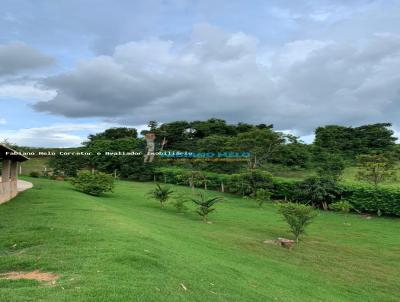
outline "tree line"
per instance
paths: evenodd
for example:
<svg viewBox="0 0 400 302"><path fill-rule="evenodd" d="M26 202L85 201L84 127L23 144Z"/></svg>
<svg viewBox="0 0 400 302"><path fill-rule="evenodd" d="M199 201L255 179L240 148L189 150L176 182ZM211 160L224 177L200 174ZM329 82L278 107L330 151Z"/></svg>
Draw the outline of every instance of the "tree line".
<svg viewBox="0 0 400 302"><path fill-rule="evenodd" d="M174 165L185 168L220 173L236 173L246 169L264 169L269 170L279 167L287 169L294 169L313 168L320 171L334 171L339 169L347 163L354 164L358 156L365 154L387 154L396 161L399 157L399 146L389 123L381 123L354 127L348 127L333 125L318 127L315 132L315 141L311 144L306 144L297 137L274 130L273 125L267 124L252 125L247 123L229 124L225 120L215 118L204 121L178 121L160 124L154 121L149 122L147 130L142 131L140 137L136 129L123 127L108 129L100 133L90 135L78 150L93 153L88 157L58 156L51 158L51 165L56 172L62 172L66 175L74 176L79 169L86 167L109 173L117 171L120 177L147 180L152 178L154 168L166 165ZM162 144L165 151L185 151L198 152L245 151L251 152L251 156L247 162L179 161L169 163L157 159L152 163L143 164L143 158L119 156L112 157L96 156L97 152L105 152L132 151L141 152L145 150L146 142L142 136L149 132L156 133L156 151L160 150Z"/></svg>

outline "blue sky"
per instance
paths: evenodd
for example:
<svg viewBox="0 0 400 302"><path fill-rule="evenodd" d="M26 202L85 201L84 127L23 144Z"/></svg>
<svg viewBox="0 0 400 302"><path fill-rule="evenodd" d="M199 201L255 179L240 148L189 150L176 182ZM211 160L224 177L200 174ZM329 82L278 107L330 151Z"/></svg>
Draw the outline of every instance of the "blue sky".
<svg viewBox="0 0 400 302"><path fill-rule="evenodd" d="M314 127L328 124L357 125L376 122L392 122L394 131L399 130L400 96L400 1L329 0L309 1L197 1L175 0L123 1L87 0L51 1L2 0L0 15L0 137L22 145L39 146L77 146L88 134L119 125L143 128L149 119L164 122L183 119L190 120L218 117L231 122L274 123L275 129L296 134L311 142Z"/></svg>

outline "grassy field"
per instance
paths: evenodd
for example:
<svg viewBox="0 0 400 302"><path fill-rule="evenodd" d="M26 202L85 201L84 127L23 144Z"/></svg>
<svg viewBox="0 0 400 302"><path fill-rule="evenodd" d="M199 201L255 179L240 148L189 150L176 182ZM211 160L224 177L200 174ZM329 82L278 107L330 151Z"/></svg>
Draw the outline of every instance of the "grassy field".
<svg viewBox="0 0 400 302"><path fill-rule="evenodd" d="M22 175L29 175L29 173L33 172L33 171L41 173L43 172L45 167L47 167L49 170L49 165L48 163L49 159L44 157L40 157L42 158L32 158L29 160L25 162L21 163L22 169L21 167Z"/></svg>
<svg viewBox="0 0 400 302"><path fill-rule="evenodd" d="M280 170L279 167L275 167L271 170L273 175L277 177L295 180L303 180L309 177L317 175L316 171L312 169L292 170L289 169L285 170ZM49 158L41 157L37 158L33 158L26 162L22 163L22 175L28 176L30 172L34 171L42 174L46 166L48 170L52 170L49 166ZM356 176L358 168L354 166L346 167L342 176L342 181L346 183L361 183L368 184L365 182L357 180ZM382 184L384 186L400 186L400 182L398 178L397 180L390 180ZM400 164L397 169L400 170ZM270 171L268 167L265 170Z"/></svg>
<svg viewBox="0 0 400 302"><path fill-rule="evenodd" d="M311 169L304 170L292 170L273 172L272 174L277 177L284 178L301 181L309 177L316 176L317 172ZM349 166L344 169L343 174L341 177L341 181L344 183L351 183L368 184L367 182L358 180L356 174L357 176L358 168L355 166ZM381 184L382 186L399 187L400 183L399 178L395 179L391 179L386 181ZM400 171L400 166L397 164L397 170Z"/></svg>
<svg viewBox="0 0 400 302"><path fill-rule="evenodd" d="M262 241L279 237L291 237L286 224L281 219L273 205L258 209L252 201L228 195L210 217L214 224L204 224L192 209L187 214L178 214L170 204L164 209L144 195L154 186L150 183L118 182L114 193L97 198L74 191L68 183L39 179L31 179L36 187L20 194L16 199L0 206L0 272L40 270L60 274L61 278L53 285L29 280L0 280L0 302L22 301L83 301L87 302L136 301L323 301L398 301L400 278L400 219L372 217L369 221L353 214L349 219L351 226L343 225L343 215L332 213L320 213L299 246L291 251ZM189 192L185 187L173 187L177 190ZM220 195L211 191L209 195Z"/></svg>

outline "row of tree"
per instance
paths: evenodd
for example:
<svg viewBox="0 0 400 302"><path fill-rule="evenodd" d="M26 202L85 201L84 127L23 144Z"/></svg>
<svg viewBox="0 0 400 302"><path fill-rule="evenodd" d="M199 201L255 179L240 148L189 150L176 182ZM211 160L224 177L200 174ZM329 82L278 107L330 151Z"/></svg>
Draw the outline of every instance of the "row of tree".
<svg viewBox="0 0 400 302"><path fill-rule="evenodd" d="M373 152L391 154L395 158L399 147L395 143L396 139L388 123L373 124L354 128L338 126L319 127L316 131L315 144L305 144L296 137L274 130L272 125L261 124L255 125L240 123L232 125L220 119L210 119L206 121L178 121L159 125L155 120L148 123L149 130L141 131L142 136L151 131L156 134L156 151L160 150L162 143L165 150L200 152L251 151L251 156L247 162L214 162L210 161L186 162L174 162L173 164L197 170L203 170L222 173L234 173L246 168L265 168L269 170L271 165L277 165L291 169L313 167L326 170L325 164L339 166L344 165L343 160L354 161L359 155ZM56 156L51 163L55 170L62 171L68 175L75 175L77 170L87 167L110 173L118 172L120 176L146 179L151 178L153 166L163 166L166 162L156 161L152 164L143 164L143 158L139 157L113 156L97 156L97 152L124 152L131 151L144 152L146 144L143 137L139 137L136 128L112 128L98 134L90 135L79 150L93 153L91 157L61 156Z"/></svg>

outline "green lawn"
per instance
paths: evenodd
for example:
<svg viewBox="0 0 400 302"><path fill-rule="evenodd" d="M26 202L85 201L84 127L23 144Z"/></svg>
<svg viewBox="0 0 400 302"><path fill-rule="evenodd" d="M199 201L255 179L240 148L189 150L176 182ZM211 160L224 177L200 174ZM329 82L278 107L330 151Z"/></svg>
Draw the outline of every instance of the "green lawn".
<svg viewBox="0 0 400 302"><path fill-rule="evenodd" d="M196 213L177 214L170 204L164 209L144 195L154 186L150 183L118 182L115 191L100 198L93 197L74 191L68 183L39 179L32 179L36 187L22 193L14 200L0 206L0 272L41 270L62 275L54 286L27 280L0 280L0 301L64 301L106 302L117 301L246 301L398 301L400 278L400 219L375 218L367 220L355 215L349 218L350 226L344 225L341 214L320 213L299 246L290 251L280 247L263 243L264 240L291 236L273 205L267 205L261 210L251 201L228 195L210 217L214 224L203 224ZM175 187L173 189L189 192L187 188Z"/></svg>

